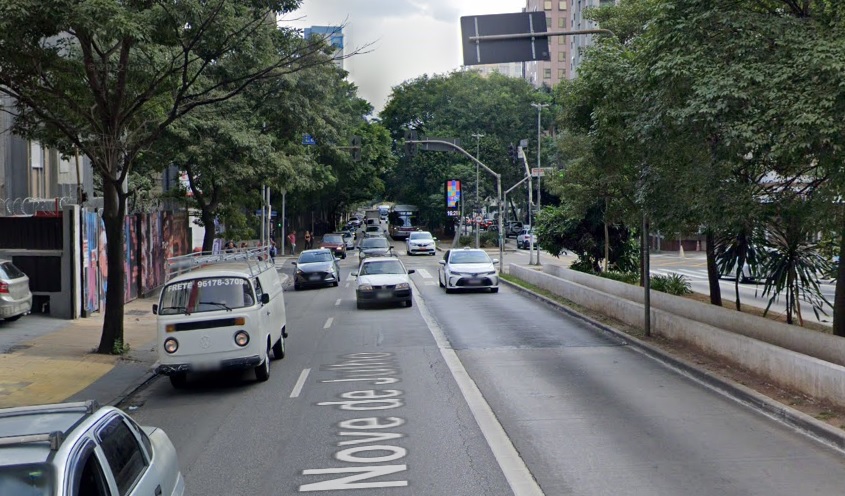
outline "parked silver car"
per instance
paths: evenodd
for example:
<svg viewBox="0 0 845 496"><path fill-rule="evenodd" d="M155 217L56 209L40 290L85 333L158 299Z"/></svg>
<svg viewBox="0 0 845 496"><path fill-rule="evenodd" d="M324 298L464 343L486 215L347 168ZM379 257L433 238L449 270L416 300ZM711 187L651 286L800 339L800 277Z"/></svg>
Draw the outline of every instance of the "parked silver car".
<svg viewBox="0 0 845 496"><path fill-rule="evenodd" d="M174 445L162 430L152 427L139 427L125 412L113 407L101 407L93 401L0 409L0 495L40 495L49 496L78 495L181 496L186 486L180 470Z"/></svg>
<svg viewBox="0 0 845 496"><path fill-rule="evenodd" d="M32 294L30 290L28 276L15 266L11 260L4 259L0 259L0 320L4 320L13 321L18 319L22 316L30 313L32 305Z"/></svg>

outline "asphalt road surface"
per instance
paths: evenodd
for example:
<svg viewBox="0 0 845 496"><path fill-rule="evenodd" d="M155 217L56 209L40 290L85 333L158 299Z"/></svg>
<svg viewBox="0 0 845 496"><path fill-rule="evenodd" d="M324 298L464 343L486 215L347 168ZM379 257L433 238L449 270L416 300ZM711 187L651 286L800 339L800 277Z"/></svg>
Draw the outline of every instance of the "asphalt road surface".
<svg viewBox="0 0 845 496"><path fill-rule="evenodd" d="M187 390L174 390L164 377L130 398L131 412L140 423L162 427L176 444L189 495L253 495L257 494L448 495L751 495L842 494L845 477L844 455L708 389L583 322L561 314L504 286L499 293L445 293L437 284L437 257L400 257L414 269L415 306L355 310L354 284L347 282L333 288L286 292L289 334L286 359L273 362L270 381L257 384L250 372L241 377L209 376L193 379ZM346 279L358 260L353 254L340 264Z"/></svg>

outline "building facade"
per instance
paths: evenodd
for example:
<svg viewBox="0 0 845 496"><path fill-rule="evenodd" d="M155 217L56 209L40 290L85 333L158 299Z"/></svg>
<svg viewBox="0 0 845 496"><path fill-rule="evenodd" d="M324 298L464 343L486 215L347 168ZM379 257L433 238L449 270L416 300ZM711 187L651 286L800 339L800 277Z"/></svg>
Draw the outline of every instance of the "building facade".
<svg viewBox="0 0 845 496"><path fill-rule="evenodd" d="M525 62L525 78L536 87L544 86L553 87L562 80L571 78L570 71L570 46L568 37L561 36L549 37L550 61ZM570 3L576 0L527 0L525 12L544 12L546 16L547 31L562 31L571 29Z"/></svg>
<svg viewBox="0 0 845 496"><path fill-rule="evenodd" d="M597 23L585 19L584 14L587 9L591 8L617 4L619 0L568 0L571 2L570 11L571 12L570 23L572 30L580 30L595 29L599 27ZM570 55L571 53L568 74L569 79L577 77L578 68L583 58L583 50L592 44L593 40L593 35L579 35L567 37Z"/></svg>
<svg viewBox="0 0 845 496"><path fill-rule="evenodd" d="M307 39L313 36L318 36L327 40L335 49L333 55L335 64L340 68L344 70L344 36L342 26L312 26L304 29L304 37Z"/></svg>

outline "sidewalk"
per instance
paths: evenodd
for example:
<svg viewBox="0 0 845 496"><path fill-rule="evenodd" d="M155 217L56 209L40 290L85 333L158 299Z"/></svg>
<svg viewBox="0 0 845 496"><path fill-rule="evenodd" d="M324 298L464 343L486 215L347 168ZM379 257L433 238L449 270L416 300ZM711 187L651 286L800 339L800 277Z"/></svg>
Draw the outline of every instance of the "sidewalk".
<svg viewBox="0 0 845 496"><path fill-rule="evenodd" d="M94 399L103 404L115 404L130 390L152 377L150 367L155 359L154 344L156 336L155 320L151 310L155 298L139 298L124 305L124 339L131 351L123 355L104 355L93 353L100 341L103 323L102 313L71 321L57 321L56 330L28 340L23 340L5 348L7 351L0 355L0 408L83 399ZM0 326L0 334L7 330Z"/></svg>
<svg viewBox="0 0 845 496"><path fill-rule="evenodd" d="M26 316L17 322L0 325L0 408L70 401L93 399L104 405L116 405L139 386L154 377L152 367L157 359L155 347L157 333L155 316L152 312L152 305L157 302L157 296L133 300L124 306L124 339L130 350L122 355L103 355L95 353L102 333L103 313L96 313L89 317L67 321L38 316ZM281 272L292 257L276 257L276 266L285 285L288 277ZM34 329L33 326L44 326L48 329Z"/></svg>

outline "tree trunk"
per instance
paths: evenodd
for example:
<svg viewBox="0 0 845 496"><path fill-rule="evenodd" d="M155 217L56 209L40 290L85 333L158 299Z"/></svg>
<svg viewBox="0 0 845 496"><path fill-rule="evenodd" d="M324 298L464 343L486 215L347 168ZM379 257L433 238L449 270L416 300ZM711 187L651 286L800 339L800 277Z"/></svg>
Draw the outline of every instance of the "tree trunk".
<svg viewBox="0 0 845 496"><path fill-rule="evenodd" d="M603 218L604 238L604 264L603 271L606 272L608 271L609 257L609 230L607 220L607 215L608 201L609 200L605 199L605 210Z"/></svg>
<svg viewBox="0 0 845 496"><path fill-rule="evenodd" d="M739 287L741 276L742 278L742 271L741 266L737 271L736 275L735 284L735 307L737 311L741 311L741 307Z"/></svg>
<svg viewBox="0 0 845 496"><path fill-rule="evenodd" d="M215 232L215 226L214 221L215 217L211 211L207 209L202 209L200 214L202 223L205 228L202 251L205 252L212 252L216 233Z"/></svg>
<svg viewBox="0 0 845 496"><path fill-rule="evenodd" d="M714 236L711 229L707 229L706 234L706 256L708 277L710 293L710 300L712 305L722 306L721 292L719 282L719 274L716 262L714 243Z"/></svg>
<svg viewBox="0 0 845 496"><path fill-rule="evenodd" d="M832 330L834 335L838 336L845 337L845 224L840 234L839 255L833 309L833 323Z"/></svg>
<svg viewBox="0 0 845 496"><path fill-rule="evenodd" d="M120 185L108 180L103 180L104 202L103 219L105 227L107 245L106 249L108 273L107 277L106 300L102 336L96 353L105 354L111 354L122 351L124 344L124 291L125 279L124 264L125 258L124 254L125 238L124 224L125 208L125 195L119 190Z"/></svg>

